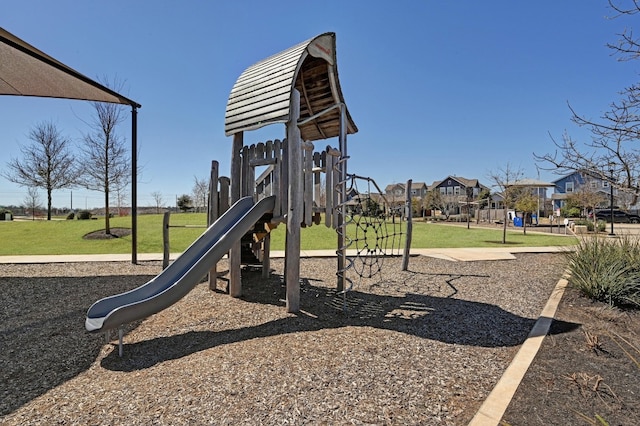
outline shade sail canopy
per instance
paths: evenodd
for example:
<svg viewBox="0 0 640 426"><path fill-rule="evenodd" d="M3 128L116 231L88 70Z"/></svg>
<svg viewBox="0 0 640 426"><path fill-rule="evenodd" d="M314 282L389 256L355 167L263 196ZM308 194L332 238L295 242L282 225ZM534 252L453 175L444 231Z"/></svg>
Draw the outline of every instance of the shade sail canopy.
<svg viewBox="0 0 640 426"><path fill-rule="evenodd" d="M0 27L0 95L10 95L73 99L124 104L138 108L142 105L119 94L83 75L53 58Z"/></svg>
<svg viewBox="0 0 640 426"><path fill-rule="evenodd" d="M141 105L92 80L48 55L0 27L0 95L27 96L72 99L130 105L132 109L131 167L132 181L131 189L132 253L132 263L137 263L137 110Z"/></svg>
<svg viewBox="0 0 640 426"><path fill-rule="evenodd" d="M336 105L345 103L340 87L337 71L335 33L325 33L303 42L257 63L246 69L240 76L232 89L228 100L225 118L225 132L227 136L246 130L254 130L272 123L284 123L288 122L291 106L291 96L294 88L300 92L300 122ZM340 110L336 108L299 126L302 139L310 141L340 136ZM358 130L349 113L346 110L346 133L354 133Z"/></svg>

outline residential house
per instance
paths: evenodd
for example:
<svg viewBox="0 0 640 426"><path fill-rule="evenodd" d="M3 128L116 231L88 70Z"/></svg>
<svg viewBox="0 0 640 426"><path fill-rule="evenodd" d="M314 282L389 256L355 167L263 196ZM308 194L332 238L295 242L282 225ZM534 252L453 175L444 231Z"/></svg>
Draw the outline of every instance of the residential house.
<svg viewBox="0 0 640 426"><path fill-rule="evenodd" d="M406 201L406 183L395 183L385 186L385 196L388 202L393 206L402 206ZM410 192L412 199L418 199L420 204L421 205L428 192L428 188L425 182L412 182L411 185Z"/></svg>
<svg viewBox="0 0 640 426"><path fill-rule="evenodd" d="M616 199L618 195L618 191L615 187L611 188L608 180L593 176L585 172L580 172L576 171L560 178L552 182L554 185L554 192L551 196L552 203L554 211L565 206L568 198L573 195L581 191L588 191L600 195L602 208L610 205L610 196L613 188L614 204L616 204Z"/></svg>
<svg viewBox="0 0 640 426"><path fill-rule="evenodd" d="M446 208L449 214L459 214L464 210L466 213L466 206L469 202L477 206L479 194L488 188L480 183L477 179L469 179L453 175L451 175L440 181L435 181L428 187L429 191L437 191L442 195L446 202Z"/></svg>

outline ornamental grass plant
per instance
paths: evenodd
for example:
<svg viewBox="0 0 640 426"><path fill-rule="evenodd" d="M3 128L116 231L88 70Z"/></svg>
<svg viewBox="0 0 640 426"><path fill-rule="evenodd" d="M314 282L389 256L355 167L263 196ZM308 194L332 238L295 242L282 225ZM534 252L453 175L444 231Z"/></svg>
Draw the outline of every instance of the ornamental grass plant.
<svg viewBox="0 0 640 426"><path fill-rule="evenodd" d="M567 253L570 284L579 290L589 298L607 303L611 306L640 308L640 237L631 235L622 235L616 238L596 236L584 238L580 241L575 250Z"/></svg>

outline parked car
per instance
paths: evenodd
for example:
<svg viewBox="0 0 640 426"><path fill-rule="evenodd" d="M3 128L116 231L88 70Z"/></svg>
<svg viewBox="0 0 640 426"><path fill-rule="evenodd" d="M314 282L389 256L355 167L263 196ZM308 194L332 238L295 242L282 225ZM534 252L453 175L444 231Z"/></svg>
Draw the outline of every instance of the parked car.
<svg viewBox="0 0 640 426"><path fill-rule="evenodd" d="M622 210L617 209L613 209L613 219L614 223L640 223L640 216L628 213ZM596 219L600 220L604 220L611 223L611 209L604 209L596 212Z"/></svg>

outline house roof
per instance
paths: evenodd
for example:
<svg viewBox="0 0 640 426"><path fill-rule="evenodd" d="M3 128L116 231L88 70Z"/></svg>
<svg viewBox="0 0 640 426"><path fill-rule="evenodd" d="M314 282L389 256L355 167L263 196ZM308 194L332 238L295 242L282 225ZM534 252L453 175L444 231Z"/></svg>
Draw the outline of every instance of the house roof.
<svg viewBox="0 0 640 426"><path fill-rule="evenodd" d="M556 185L553 183L551 183L533 179L527 179L524 179L516 181L512 184L508 186L521 187L539 187L537 188L544 187L553 187Z"/></svg>
<svg viewBox="0 0 640 426"><path fill-rule="evenodd" d="M254 130L273 123L286 123L289 119L293 89L300 91L300 122L305 122L299 125L302 139L308 141L325 139L340 136L341 120L340 109L334 106L345 105L346 132L355 134L358 130L346 107L338 79L335 33L329 32L312 38L263 60L247 68L239 77L233 87L229 96L225 116L225 132L227 136L246 130ZM323 111L327 113L316 116Z"/></svg>
<svg viewBox="0 0 640 426"><path fill-rule="evenodd" d="M92 80L48 55L0 27L0 91L0 95L31 96L38 97L61 98L125 104L137 107L141 105Z"/></svg>
<svg viewBox="0 0 640 426"><path fill-rule="evenodd" d="M400 188L404 190L406 186L406 183L392 183L394 184L390 184L385 187L385 192L391 191L392 190L396 188ZM420 189L427 186L425 182L412 182L411 187L411 189Z"/></svg>
<svg viewBox="0 0 640 426"><path fill-rule="evenodd" d="M557 183L567 179L575 176L578 180L583 180L585 176L591 177L592 178L601 179L600 177L594 174L587 171L571 171L573 172L563 175L557 179L552 181L553 184L557 184Z"/></svg>
<svg viewBox="0 0 640 426"><path fill-rule="evenodd" d="M468 179L463 177L457 176L453 176L449 175L445 179L433 182L429 188L431 189L439 186L446 181L453 180L459 183L463 186L468 187L477 187L486 188L484 185L480 184L478 179Z"/></svg>

